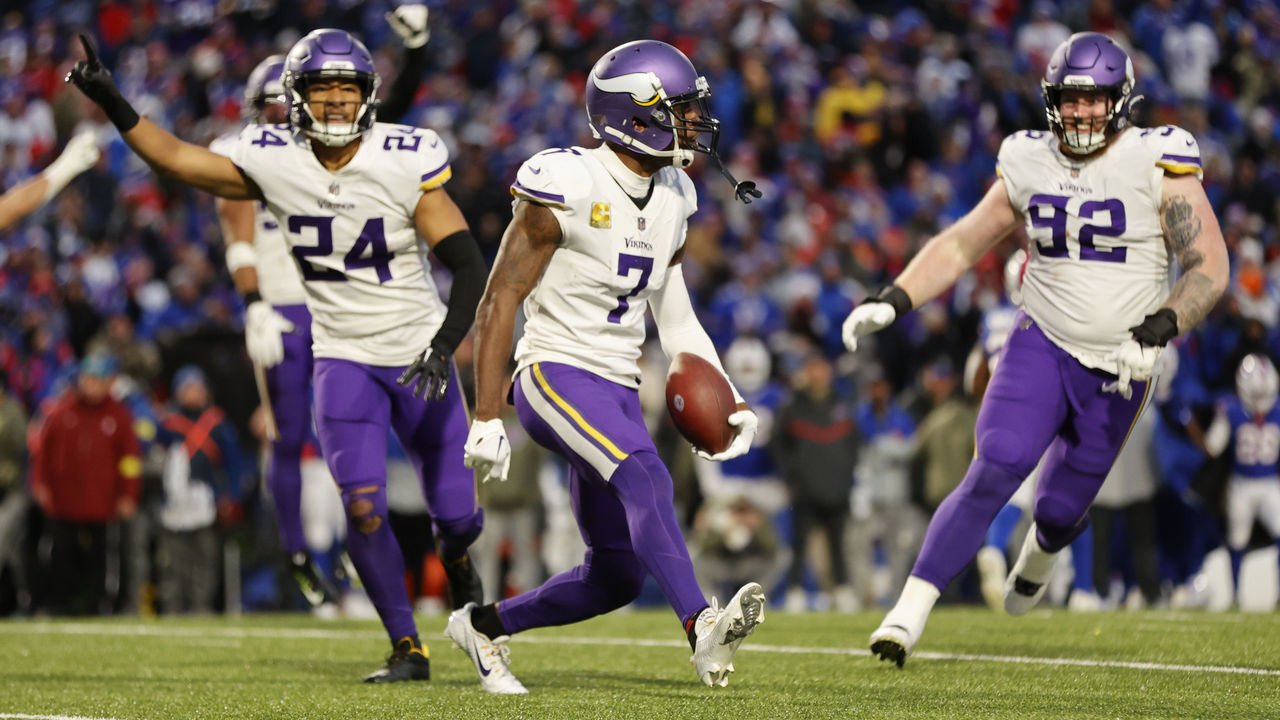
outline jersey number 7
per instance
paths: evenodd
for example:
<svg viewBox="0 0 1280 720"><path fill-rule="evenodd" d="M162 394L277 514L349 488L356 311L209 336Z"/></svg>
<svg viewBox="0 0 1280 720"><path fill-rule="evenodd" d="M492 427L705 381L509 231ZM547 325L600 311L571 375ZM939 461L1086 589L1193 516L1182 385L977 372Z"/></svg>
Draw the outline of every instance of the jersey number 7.
<svg viewBox="0 0 1280 720"><path fill-rule="evenodd" d="M621 322L621 318L629 308L628 299L636 295L646 287L653 267L653 258L624 253L620 252L617 275L625 277L630 275L633 270L639 270L640 274L637 284L628 294L617 296L619 303L608 315L608 322L617 324Z"/></svg>
<svg viewBox="0 0 1280 720"><path fill-rule="evenodd" d="M288 231L295 236L301 234L304 228L314 228L316 232L316 245L310 245L290 243L292 252L300 268L304 281L348 281L347 272L358 269L374 267L380 284L391 279L390 262L395 254L388 251L382 218L374 218L367 221L356 241L344 257L345 272L333 268L317 266L307 259L313 257L326 257L333 254L334 248L332 225L334 216L290 216L287 223ZM368 257L364 256L367 249L371 249Z"/></svg>

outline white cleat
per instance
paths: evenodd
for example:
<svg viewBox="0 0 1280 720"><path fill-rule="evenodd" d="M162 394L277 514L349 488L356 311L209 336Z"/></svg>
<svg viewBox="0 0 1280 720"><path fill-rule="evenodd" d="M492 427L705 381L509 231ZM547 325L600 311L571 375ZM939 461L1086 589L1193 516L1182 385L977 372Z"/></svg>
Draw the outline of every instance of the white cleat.
<svg viewBox="0 0 1280 720"><path fill-rule="evenodd" d="M893 660L899 668L903 667L906 659L914 649L918 639L907 628L897 624L888 624L886 619L886 623L877 628L870 636L870 649L873 656L877 656L882 660Z"/></svg>
<svg viewBox="0 0 1280 720"><path fill-rule="evenodd" d="M1018 558L1005 581L1004 592L1004 608L1011 615L1023 615L1032 609L1043 597L1047 591L1057 553L1048 553L1040 547L1036 537L1036 527L1033 523L1028 531Z"/></svg>
<svg viewBox="0 0 1280 720"><path fill-rule="evenodd" d="M735 671L733 658L743 639L754 631L755 627L764 621L765 594L760 584L752 582L742 586L724 608L718 607L718 601L713 597L711 606L702 612L695 621L695 649L691 659L698 677L709 687L727 686L729 674Z"/></svg>
<svg viewBox="0 0 1280 720"><path fill-rule="evenodd" d="M511 674L509 667L509 649L506 644L510 637L506 635L491 639L475 629L471 622L471 613L477 607L475 602L471 602L450 614L444 636L451 639L454 645L468 654L480 677L482 689L493 694L527 694L527 690L520 681Z"/></svg>

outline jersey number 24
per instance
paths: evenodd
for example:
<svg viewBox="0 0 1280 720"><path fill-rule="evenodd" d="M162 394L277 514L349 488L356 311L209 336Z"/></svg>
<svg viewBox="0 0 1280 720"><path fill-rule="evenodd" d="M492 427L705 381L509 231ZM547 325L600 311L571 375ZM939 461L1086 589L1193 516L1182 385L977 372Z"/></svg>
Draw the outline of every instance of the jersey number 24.
<svg viewBox="0 0 1280 720"><path fill-rule="evenodd" d="M334 216L289 216L287 224L290 234L300 235L306 227L315 229L316 245L291 244L291 250L300 268L304 281L345 281L349 279L344 271L315 265L307 258L328 256L334 253L333 227ZM384 283L391 279L390 263L395 253L388 251L382 218L374 218L366 221L358 238L344 257L343 266L347 272L363 268L375 268L379 284Z"/></svg>

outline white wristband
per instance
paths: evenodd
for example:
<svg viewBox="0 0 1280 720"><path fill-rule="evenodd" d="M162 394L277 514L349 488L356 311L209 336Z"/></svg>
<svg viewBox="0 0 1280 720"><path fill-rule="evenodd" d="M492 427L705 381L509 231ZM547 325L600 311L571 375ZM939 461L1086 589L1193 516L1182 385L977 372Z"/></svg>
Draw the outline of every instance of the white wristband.
<svg viewBox="0 0 1280 720"><path fill-rule="evenodd" d="M246 242L233 242L228 245L225 256L226 267L233 274L240 269L248 267L256 267L257 258L255 246Z"/></svg>

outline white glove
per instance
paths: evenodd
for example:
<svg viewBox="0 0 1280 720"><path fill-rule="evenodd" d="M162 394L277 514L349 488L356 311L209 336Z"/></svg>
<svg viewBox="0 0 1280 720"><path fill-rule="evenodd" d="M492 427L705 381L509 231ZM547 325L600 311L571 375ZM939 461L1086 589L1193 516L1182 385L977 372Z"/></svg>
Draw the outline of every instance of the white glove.
<svg viewBox="0 0 1280 720"><path fill-rule="evenodd" d="M1123 342L1108 358L1116 363L1118 377L1116 381L1108 382L1101 387L1104 392L1117 392L1127 400L1132 398L1131 381L1146 381L1151 378L1160 355L1162 347L1145 345L1132 338Z"/></svg>
<svg viewBox="0 0 1280 720"><path fill-rule="evenodd" d="M739 410L730 415L727 419L729 424L738 429L728 448L721 452L713 455L694 447L694 453L705 459L713 461L723 461L738 457L750 450L758 428L758 419L755 413L750 410Z"/></svg>
<svg viewBox="0 0 1280 720"><path fill-rule="evenodd" d="M476 420L472 422L464 448L464 465L475 470L483 483L493 479L506 482L510 463L510 446L502 420L497 418L485 421Z"/></svg>
<svg viewBox="0 0 1280 720"><path fill-rule="evenodd" d="M245 313L245 335L247 351L251 360L264 368L270 368L280 363L284 359L283 334L294 331L295 325L264 301L258 300L248 306Z"/></svg>
<svg viewBox="0 0 1280 720"><path fill-rule="evenodd" d="M853 309L843 323L842 334L845 346L851 352L856 350L858 343L858 337L883 329L895 321L897 314L893 306L886 302L868 301L859 305Z"/></svg>
<svg viewBox="0 0 1280 720"><path fill-rule="evenodd" d="M424 46L429 40L428 19L429 11L426 5L418 4L408 4L397 7L394 11L385 14L386 19L393 31L401 37L406 48L414 49Z"/></svg>
<svg viewBox="0 0 1280 720"><path fill-rule="evenodd" d="M62 190L71 180L97 163L100 155L96 134L91 131L87 131L74 136L67 144L62 153L43 172L48 185L45 195L46 201Z"/></svg>

